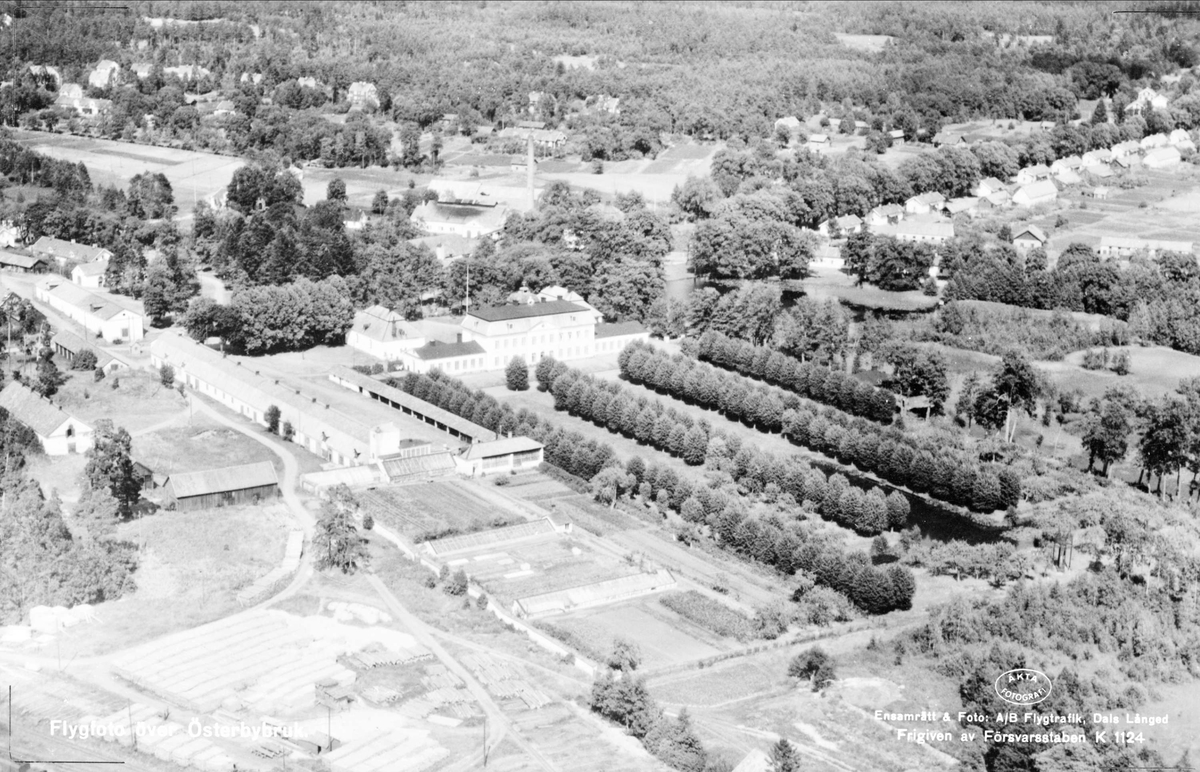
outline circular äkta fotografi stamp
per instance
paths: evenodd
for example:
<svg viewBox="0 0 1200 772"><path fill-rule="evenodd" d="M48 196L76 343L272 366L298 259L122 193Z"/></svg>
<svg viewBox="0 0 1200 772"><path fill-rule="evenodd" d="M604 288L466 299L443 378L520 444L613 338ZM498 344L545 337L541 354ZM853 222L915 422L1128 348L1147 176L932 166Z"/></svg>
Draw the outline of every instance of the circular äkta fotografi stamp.
<svg viewBox="0 0 1200 772"><path fill-rule="evenodd" d="M1052 693L1053 685L1050 678L1041 671L1025 668L1018 668L1001 674L994 683L995 693L1003 700L1013 705L1024 706L1037 704L1045 700Z"/></svg>

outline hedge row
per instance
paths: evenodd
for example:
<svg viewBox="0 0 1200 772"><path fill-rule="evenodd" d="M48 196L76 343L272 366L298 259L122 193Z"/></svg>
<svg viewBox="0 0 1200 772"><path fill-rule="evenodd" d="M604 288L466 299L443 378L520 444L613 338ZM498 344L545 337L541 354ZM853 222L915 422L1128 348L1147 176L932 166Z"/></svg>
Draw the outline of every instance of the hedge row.
<svg viewBox="0 0 1200 772"><path fill-rule="evenodd" d="M811 573L815 581L844 594L865 611L876 614L910 607L915 585L911 572L896 565L884 571L871 566L865 552L848 553L823 539L811 537L794 523L784 524L776 518L759 519L747 516L743 497L681 478L672 468L633 457L623 470L638 493L678 512L693 498L716 537L727 547L790 575L802 570ZM611 446L562 429L524 409L518 412L481 391L468 389L464 384L435 370L428 374L410 374L389 384L493 430L512 430L514 435L528 436L544 444L545 460L580 478L591 480L605 468L620 467ZM805 469L743 447L731 438L730 448L737 448L733 463L746 467L740 481L747 490L766 491L769 484L776 483L781 491L796 493L818 492L817 478L825 479L818 469ZM552 370L563 375L568 367L548 359L537 367L538 382L546 383ZM897 496L903 507L907 516L907 501ZM650 402L643 397L638 398L643 407Z"/></svg>
<svg viewBox="0 0 1200 772"><path fill-rule="evenodd" d="M831 406L848 413L885 424L892 423L897 404L895 396L890 390L875 387L849 375L818 364L803 362L773 349L732 338L717 332L708 331L699 338L699 359L736 372L783 387L802 397Z"/></svg>
<svg viewBox="0 0 1200 772"><path fill-rule="evenodd" d="M635 342L626 347L619 358L622 375L632 382L641 383L672 396L724 414L730 420L748 422L768 431L780 431L795 443L877 475L883 479L947 502L986 513L1016 505L1021 497L1020 477L1009 466L982 463L963 450L941 446L936 437L916 438L894 427L884 429L862 418L855 418L833 408L816 408L805 405L798 396L681 355L672 356L647 343Z"/></svg>
<svg viewBox="0 0 1200 772"><path fill-rule="evenodd" d="M786 494L797 504L806 501L820 514L865 535L876 535L891 526L901 527L908 518L908 502L902 494L892 493L891 502L877 485L868 494L850 485L842 474L832 479L799 459L780 459L751 447L739 445L736 440L656 400L647 400L644 395L633 395L619 382L600 380L576 370L551 364L539 379L554 396L555 408L683 459L689 465L707 464L728 472L740 484L755 493L766 493L772 500ZM680 511L685 519L699 523L695 508L685 501Z"/></svg>

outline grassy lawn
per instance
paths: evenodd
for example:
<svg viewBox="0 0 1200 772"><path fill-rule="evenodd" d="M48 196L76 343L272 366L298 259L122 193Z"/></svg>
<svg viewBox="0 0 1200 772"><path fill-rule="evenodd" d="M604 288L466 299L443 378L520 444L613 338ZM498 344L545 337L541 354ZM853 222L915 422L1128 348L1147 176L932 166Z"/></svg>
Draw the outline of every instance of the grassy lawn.
<svg viewBox="0 0 1200 772"><path fill-rule="evenodd" d="M292 520L281 505L264 506L241 506L191 512L161 512L120 525L115 538L139 544L139 566L133 577L137 590L122 599L96 606L98 621L66 629L61 637L62 656L91 656L123 648L175 631L193 627L241 610L235 594L281 562Z"/></svg>
<svg viewBox="0 0 1200 772"><path fill-rule="evenodd" d="M163 387L156 374L144 371L122 370L96 383L91 372L68 371L71 376L55 396L55 402L68 412L91 424L100 419L109 419L133 434L186 412L186 403L177 391Z"/></svg>
<svg viewBox="0 0 1200 772"><path fill-rule="evenodd" d="M801 283L805 293L816 300L834 299L849 305L881 310L908 311L922 311L932 309L937 303L938 298L925 295L919 291L893 292L879 289L868 285L854 286L856 279L833 268L823 266L812 268L812 275Z"/></svg>
<svg viewBox="0 0 1200 772"><path fill-rule="evenodd" d="M1068 391L1079 389L1086 398L1101 397L1106 390L1114 386L1131 386L1143 397L1154 399L1175 390L1180 379L1200 375L1200 357L1160 346L1146 347L1131 346L1126 349L1130 353L1132 367L1129 375L1119 376L1109 371L1085 370L1080 366L1085 352L1074 352L1060 362L1037 362L1038 366L1048 373L1060 390Z"/></svg>
<svg viewBox="0 0 1200 772"><path fill-rule="evenodd" d="M277 472L282 472L282 462L266 447L247 436L199 414L194 414L181 426L171 426L133 438L133 457L149 466L155 473L170 474L176 472L209 469L265 461L269 461L275 465Z"/></svg>

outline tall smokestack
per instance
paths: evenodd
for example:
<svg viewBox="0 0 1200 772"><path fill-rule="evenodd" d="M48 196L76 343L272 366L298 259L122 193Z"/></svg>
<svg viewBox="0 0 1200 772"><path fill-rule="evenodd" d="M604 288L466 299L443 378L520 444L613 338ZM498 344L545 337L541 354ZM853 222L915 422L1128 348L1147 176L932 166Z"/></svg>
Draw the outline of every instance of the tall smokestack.
<svg viewBox="0 0 1200 772"><path fill-rule="evenodd" d="M527 186L528 204L531 212L534 208L535 203L534 190L534 148L533 131L530 130L527 140Z"/></svg>

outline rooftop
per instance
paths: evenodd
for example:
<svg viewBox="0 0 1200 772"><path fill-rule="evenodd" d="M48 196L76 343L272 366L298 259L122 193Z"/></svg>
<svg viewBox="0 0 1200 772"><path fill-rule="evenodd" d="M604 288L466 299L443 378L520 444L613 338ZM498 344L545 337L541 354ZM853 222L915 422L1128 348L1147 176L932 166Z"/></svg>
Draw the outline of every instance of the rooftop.
<svg viewBox="0 0 1200 772"><path fill-rule="evenodd" d="M54 238L42 236L28 249L32 252L86 262L90 262L110 253L102 248Z"/></svg>
<svg viewBox="0 0 1200 772"><path fill-rule="evenodd" d="M351 331L371 339L384 342L388 341L413 339L422 337L421 333L404 319L403 315L379 305L375 305L356 313Z"/></svg>
<svg viewBox="0 0 1200 772"><path fill-rule="evenodd" d="M463 453L463 459L470 460L496 457L515 453L533 451L543 448L543 444L527 437L520 437L506 438L488 442L481 442L473 444Z"/></svg>
<svg viewBox="0 0 1200 772"><path fill-rule="evenodd" d="M337 367L330 374L329 378L366 390L385 399L419 413L427 418L438 422L476 440L490 440L496 437L495 433L467 419L458 416L433 404L420 399L381 380L364 375L348 367Z"/></svg>
<svg viewBox="0 0 1200 772"><path fill-rule="evenodd" d="M59 298L68 304L80 309L93 316L103 320L111 319L127 309L102 296L70 282L54 276L45 286L47 292Z"/></svg>
<svg viewBox="0 0 1200 772"><path fill-rule="evenodd" d="M436 340L413 350L413 355L424 361L433 361L464 356L478 355L486 353L480 344L474 341L448 343L440 342Z"/></svg>
<svg viewBox="0 0 1200 772"><path fill-rule="evenodd" d="M594 336L597 339L637 334L647 332L645 326L638 322L634 321L621 322L608 324L598 324L595 329Z"/></svg>
<svg viewBox="0 0 1200 772"><path fill-rule="evenodd" d="M263 461L249 464L191 472L172 474L168 480L175 498L198 496L277 484L278 480L275 470L270 462Z"/></svg>
<svg viewBox="0 0 1200 772"><path fill-rule="evenodd" d="M566 301L547 301L533 304L498 306L471 309L467 314L468 317L474 317L487 322L495 322L560 314L575 313L587 313L589 310L580 305Z"/></svg>
<svg viewBox="0 0 1200 772"><path fill-rule="evenodd" d="M14 381L9 383L0 393L0 406L18 421L31 429L40 436L47 437L73 417L59 407L22 384ZM87 425L75 418L80 425Z"/></svg>

